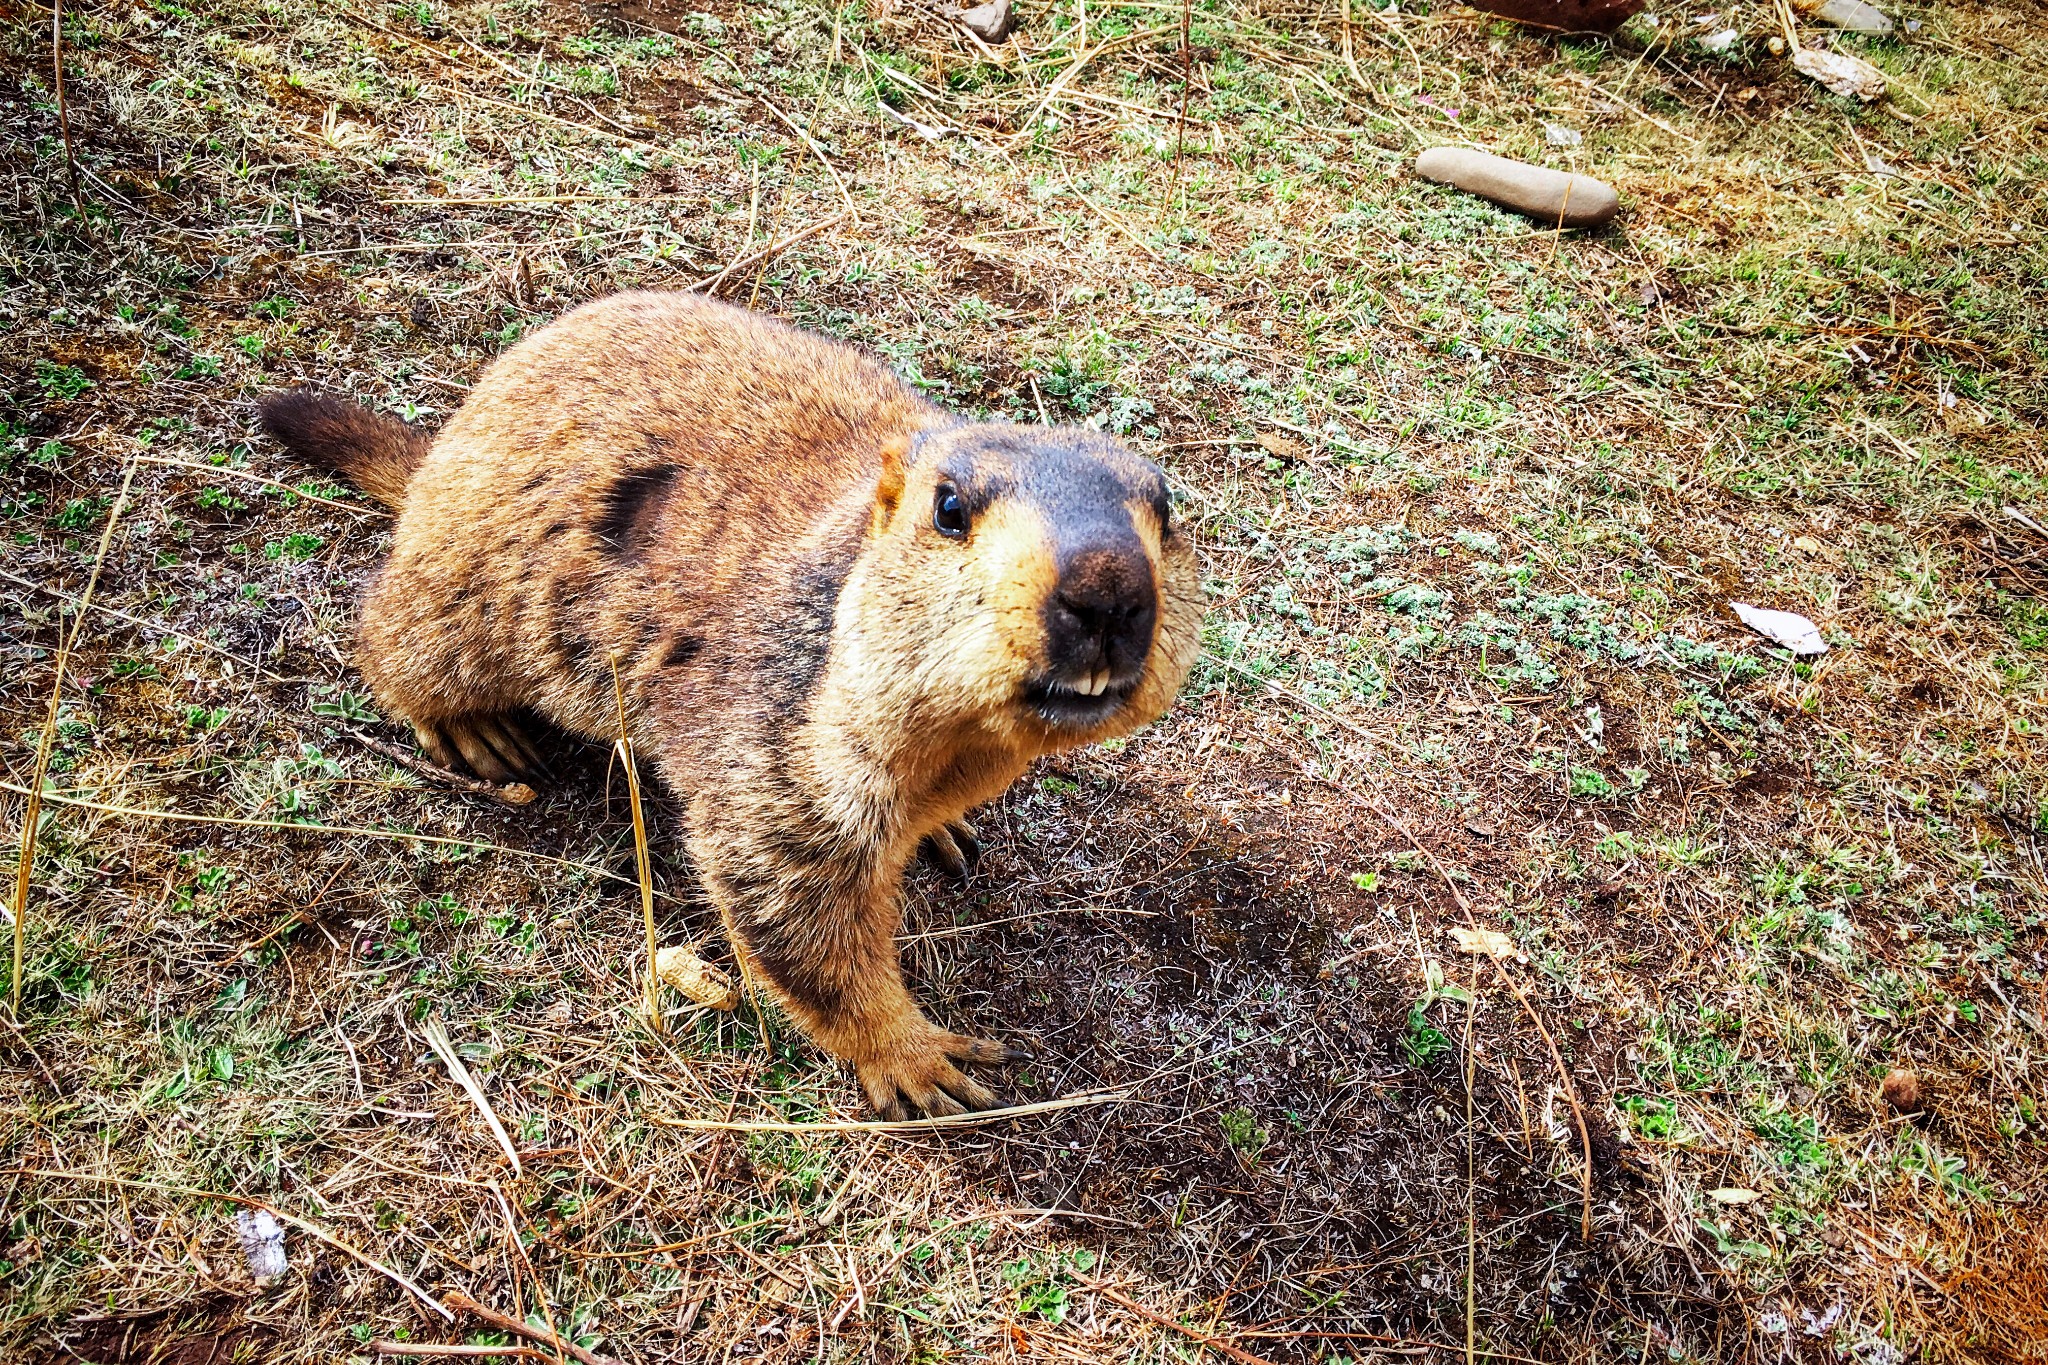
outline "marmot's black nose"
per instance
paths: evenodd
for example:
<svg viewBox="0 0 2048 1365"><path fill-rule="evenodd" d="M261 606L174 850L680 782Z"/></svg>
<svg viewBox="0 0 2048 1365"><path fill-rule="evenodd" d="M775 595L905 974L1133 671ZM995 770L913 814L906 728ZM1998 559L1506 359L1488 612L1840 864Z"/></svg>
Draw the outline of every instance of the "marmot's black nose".
<svg viewBox="0 0 2048 1365"><path fill-rule="evenodd" d="M1151 648L1156 612L1156 596L1151 565L1142 545L1132 536L1127 544L1097 545L1060 555L1058 584L1046 607L1048 664L1064 683L1087 684L1103 673L1104 686L1120 686L1138 677Z"/></svg>

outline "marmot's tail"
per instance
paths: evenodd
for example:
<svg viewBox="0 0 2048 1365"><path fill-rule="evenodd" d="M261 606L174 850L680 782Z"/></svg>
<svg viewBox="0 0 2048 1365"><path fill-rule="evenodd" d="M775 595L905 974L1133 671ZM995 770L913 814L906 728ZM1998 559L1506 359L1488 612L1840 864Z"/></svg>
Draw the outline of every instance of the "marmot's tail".
<svg viewBox="0 0 2048 1365"><path fill-rule="evenodd" d="M375 413L359 405L302 388L269 395L258 404L262 428L299 460L338 474L369 495L397 510L404 503L408 482L430 449L432 436L392 416Z"/></svg>

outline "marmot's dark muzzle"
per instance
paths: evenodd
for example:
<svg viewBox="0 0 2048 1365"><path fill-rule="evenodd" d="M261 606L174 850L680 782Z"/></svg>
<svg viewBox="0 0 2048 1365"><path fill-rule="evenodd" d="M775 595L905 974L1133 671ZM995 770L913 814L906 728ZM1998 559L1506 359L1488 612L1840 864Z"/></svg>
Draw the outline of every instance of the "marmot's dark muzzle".
<svg viewBox="0 0 2048 1365"><path fill-rule="evenodd" d="M1152 567L1144 545L1126 523L1114 537L1095 537L1070 550L1063 546L1058 562L1058 583L1044 609L1048 669L1054 678L1092 696L1126 688L1140 676L1152 644L1157 607Z"/></svg>

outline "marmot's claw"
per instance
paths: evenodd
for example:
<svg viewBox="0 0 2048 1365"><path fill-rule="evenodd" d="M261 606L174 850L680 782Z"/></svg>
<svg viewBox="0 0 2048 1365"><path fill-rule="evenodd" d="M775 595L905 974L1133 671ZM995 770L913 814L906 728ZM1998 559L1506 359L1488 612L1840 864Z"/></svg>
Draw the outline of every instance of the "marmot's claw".
<svg viewBox="0 0 2048 1365"><path fill-rule="evenodd" d="M484 781L501 785L517 781L531 783L547 778L549 772L522 727L508 716L472 715L449 718L436 726L415 726L421 745L438 765L456 771L465 771Z"/></svg>
<svg viewBox="0 0 2048 1365"><path fill-rule="evenodd" d="M962 859L970 871L977 866L981 857L982 847L974 828L963 820L950 822L946 828L958 849Z"/></svg>
<svg viewBox="0 0 2048 1365"><path fill-rule="evenodd" d="M912 1100L914 1106L922 1109L925 1116L934 1118L955 1116L968 1112L969 1107L943 1086L924 1095L921 1101Z"/></svg>
<svg viewBox="0 0 2048 1365"><path fill-rule="evenodd" d="M997 1107L999 1101L993 1093L961 1072L954 1063L998 1063L1021 1059L1018 1050L996 1042L936 1031L929 1039L886 1058L856 1068L875 1111L885 1120L900 1121L921 1116L938 1117Z"/></svg>
<svg viewBox="0 0 2048 1365"><path fill-rule="evenodd" d="M956 880L966 880L971 868L971 860L949 829L942 828L925 837L919 845L919 857L929 866Z"/></svg>
<svg viewBox="0 0 2048 1365"><path fill-rule="evenodd" d="M977 1064L1012 1064L1030 1060L1033 1054L1027 1050L990 1040L972 1038L957 1034L948 1036L945 1045L947 1053L957 1060Z"/></svg>

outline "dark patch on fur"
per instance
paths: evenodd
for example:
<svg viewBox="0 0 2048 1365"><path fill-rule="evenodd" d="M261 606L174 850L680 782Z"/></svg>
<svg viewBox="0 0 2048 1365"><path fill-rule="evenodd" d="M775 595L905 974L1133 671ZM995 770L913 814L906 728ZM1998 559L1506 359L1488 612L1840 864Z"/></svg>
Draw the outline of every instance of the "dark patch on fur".
<svg viewBox="0 0 2048 1365"><path fill-rule="evenodd" d="M841 1014L851 1007L849 983L827 979L820 971L820 956L801 924L786 912L747 914L737 917L744 937L758 963L773 982L793 1000L828 1018ZM773 891L734 886L735 899L748 906L772 902Z"/></svg>
<svg viewBox="0 0 2048 1365"><path fill-rule="evenodd" d="M783 719L796 719L817 687L827 661L839 598L861 545L861 529L857 526L843 527L833 541L795 569L783 605L783 620L778 635L779 655L776 665L762 678L764 695L772 714Z"/></svg>
<svg viewBox="0 0 2048 1365"><path fill-rule="evenodd" d="M684 667L694 660L704 647L705 640L688 634L680 634L670 640L663 653L659 666L664 669Z"/></svg>
<svg viewBox="0 0 2048 1365"><path fill-rule="evenodd" d="M851 960L842 948L819 939L837 925L834 901L862 877L863 857L848 852L847 840L827 817L814 809L809 818L749 831L747 858L729 869L723 878L736 906L735 919L757 962L780 989L802 1004L828 1017L849 1009L859 983L845 976ZM761 795L802 808L807 791L777 764L757 778Z"/></svg>
<svg viewBox="0 0 2048 1365"><path fill-rule="evenodd" d="M597 539L621 559L636 559L651 539L670 491L681 471L678 465L666 464L631 471L619 477L604 494L592 530Z"/></svg>

